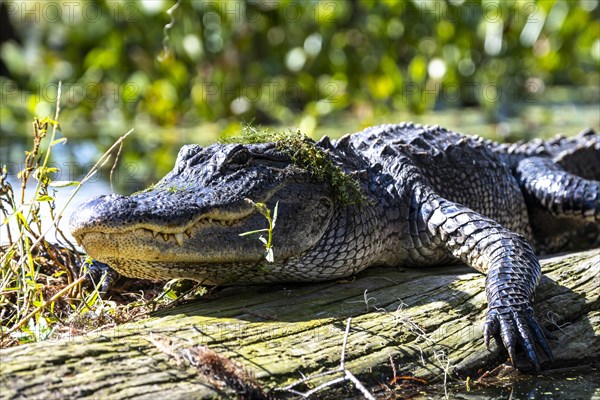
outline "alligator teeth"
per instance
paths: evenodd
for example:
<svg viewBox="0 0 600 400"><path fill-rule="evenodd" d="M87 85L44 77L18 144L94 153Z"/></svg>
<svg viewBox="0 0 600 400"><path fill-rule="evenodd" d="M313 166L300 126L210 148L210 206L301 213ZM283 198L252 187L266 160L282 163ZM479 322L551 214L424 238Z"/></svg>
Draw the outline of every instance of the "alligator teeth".
<svg viewBox="0 0 600 400"><path fill-rule="evenodd" d="M151 230L151 232L154 238L156 238L159 234L159 232Z"/></svg>
<svg viewBox="0 0 600 400"><path fill-rule="evenodd" d="M207 221L210 225L213 221L212 218L208 218Z"/></svg>
<svg viewBox="0 0 600 400"><path fill-rule="evenodd" d="M163 233L162 236L164 241L167 242L169 238L169 234L167 233Z"/></svg>
<svg viewBox="0 0 600 400"><path fill-rule="evenodd" d="M172 236L174 236L177 242L180 247L183 246L183 242L184 238L182 233L176 233Z"/></svg>
<svg viewBox="0 0 600 400"><path fill-rule="evenodd" d="M104 233L104 236L106 240L110 240L110 234L108 233Z"/></svg>
<svg viewBox="0 0 600 400"><path fill-rule="evenodd" d="M191 237L192 231L193 230L189 229L185 231L186 236L189 238Z"/></svg>

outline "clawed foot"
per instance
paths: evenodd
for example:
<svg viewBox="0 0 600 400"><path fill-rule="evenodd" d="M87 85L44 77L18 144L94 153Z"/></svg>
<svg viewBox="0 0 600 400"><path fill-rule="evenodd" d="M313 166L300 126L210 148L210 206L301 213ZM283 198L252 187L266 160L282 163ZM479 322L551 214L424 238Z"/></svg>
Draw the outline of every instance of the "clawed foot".
<svg viewBox="0 0 600 400"><path fill-rule="evenodd" d="M523 346L527 354L528 358L538 372L540 369L539 361L536 349L536 342L540 346L549 360L553 363L553 355L547 340L541 327L535 317L532 306L528 304L521 304L519 305L492 307L488 311L484 328L484 338L486 346L489 348L490 337L494 337L499 346L503 347L507 350L512 363L515 364L516 357L516 353L515 349L517 342Z"/></svg>
<svg viewBox="0 0 600 400"><path fill-rule="evenodd" d="M95 260L85 261L84 265L87 269L86 276L88 282L95 287L98 287L99 292L104 294L115 285L116 281L119 279L120 275L106 264Z"/></svg>

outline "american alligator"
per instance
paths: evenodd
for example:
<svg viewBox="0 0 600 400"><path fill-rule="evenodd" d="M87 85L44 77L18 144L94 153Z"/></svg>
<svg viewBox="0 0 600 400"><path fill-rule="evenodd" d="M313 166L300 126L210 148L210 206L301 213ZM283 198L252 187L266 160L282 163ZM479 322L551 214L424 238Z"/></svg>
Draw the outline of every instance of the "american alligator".
<svg viewBox="0 0 600 400"><path fill-rule="evenodd" d="M600 135L590 129L573 137L508 145L467 136L438 127L403 123L372 127L332 142L327 136L317 142L304 139L322 157L357 182L365 201L342 201L336 183L317 174L277 143L190 145L181 148L174 169L152 188L129 196L111 195L98 197L81 205L70 218L71 232L91 257L106 263L126 276L155 279L189 278L209 284L240 282L317 281L348 277L372 265L421 267L440 264L458 259L486 275L487 313L483 335L487 346L493 336L514 361L516 343L521 343L534 367L539 368L536 343L551 361L552 351L534 314L532 300L541 272L535 252L554 252L565 248L599 246L600 240ZM247 231L264 228L266 220L247 199L273 207L278 201L278 219L274 234L275 262L259 268L265 248L256 238L238 236Z"/></svg>

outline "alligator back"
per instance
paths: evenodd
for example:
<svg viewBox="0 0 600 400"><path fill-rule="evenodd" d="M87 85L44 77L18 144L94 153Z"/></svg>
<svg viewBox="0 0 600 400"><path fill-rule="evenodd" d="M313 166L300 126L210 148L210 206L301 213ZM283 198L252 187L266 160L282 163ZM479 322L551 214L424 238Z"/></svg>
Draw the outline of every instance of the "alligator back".
<svg viewBox="0 0 600 400"><path fill-rule="evenodd" d="M409 124L375 126L351 137L363 154L371 159L370 163L398 164L397 168L401 168L404 162L416 166L418 177L410 177L408 171L401 172L394 178L398 180L398 186L404 189L412 186L410 179L420 179L425 181L442 197L465 206L498 222L507 228L531 238L531 231L528 219L526 203L518 182L504 158L502 153L494 151L489 141L453 132L437 126L424 126Z"/></svg>
<svg viewBox="0 0 600 400"><path fill-rule="evenodd" d="M554 252L565 249L594 247L600 243L600 237L597 219L583 219L568 213L558 213L547 210L536 201L537 197L550 195L545 189L561 184L550 179L538 193L529 192L520 178L519 167L527 158L544 158L560 169L590 181L595 185L600 177L600 135L591 130L587 130L572 138L558 137L548 141L536 140L529 142L513 144L499 144L479 137L467 136L436 126L423 126L408 123L404 124L375 126L347 138L372 163L409 163L417 168L418 179L424 180L442 197L465 206L496 221L506 228L523 235L541 252ZM406 179L412 179L405 173L394 177L402 187L412 186ZM589 202L598 202L600 194ZM596 215L600 215L600 210L595 210Z"/></svg>

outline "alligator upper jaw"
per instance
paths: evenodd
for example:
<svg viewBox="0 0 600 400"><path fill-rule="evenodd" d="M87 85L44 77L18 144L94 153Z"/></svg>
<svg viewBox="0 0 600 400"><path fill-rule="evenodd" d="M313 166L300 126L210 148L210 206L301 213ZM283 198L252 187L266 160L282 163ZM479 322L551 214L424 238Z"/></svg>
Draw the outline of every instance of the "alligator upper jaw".
<svg viewBox="0 0 600 400"><path fill-rule="evenodd" d="M190 238L197 232L209 228L225 228L234 226L240 224L255 211L250 208L235 213L231 212L213 212L202 215L192 220L188 224L181 226L163 226L147 223L140 223L122 227L114 226L102 226L80 227L73 230L72 235L80 246L84 246L86 236L103 236L106 241L112 241L120 237L127 236L146 237L150 235L155 239L164 242L172 242L183 248L185 240Z"/></svg>

